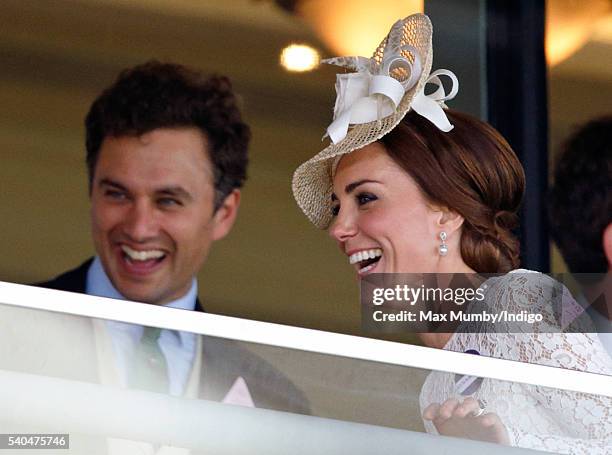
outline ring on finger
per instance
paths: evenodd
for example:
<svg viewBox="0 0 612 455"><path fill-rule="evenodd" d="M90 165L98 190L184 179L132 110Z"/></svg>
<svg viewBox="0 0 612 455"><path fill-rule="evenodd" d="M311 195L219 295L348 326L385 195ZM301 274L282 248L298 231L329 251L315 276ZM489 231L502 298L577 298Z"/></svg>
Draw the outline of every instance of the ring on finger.
<svg viewBox="0 0 612 455"><path fill-rule="evenodd" d="M479 408L475 411L472 414L473 417L479 417L485 413L486 407L485 403L481 400L478 400L478 404Z"/></svg>

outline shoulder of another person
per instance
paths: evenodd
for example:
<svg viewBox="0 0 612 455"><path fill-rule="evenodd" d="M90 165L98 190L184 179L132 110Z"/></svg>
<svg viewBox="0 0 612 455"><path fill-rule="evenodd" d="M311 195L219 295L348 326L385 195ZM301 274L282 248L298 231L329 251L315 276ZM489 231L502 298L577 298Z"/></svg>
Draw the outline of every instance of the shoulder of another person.
<svg viewBox="0 0 612 455"><path fill-rule="evenodd" d="M90 258L74 269L73 269L63 273L50 280L31 284L34 286L51 289L67 291L71 292L84 293L86 292L86 287L87 273L94 258Z"/></svg>

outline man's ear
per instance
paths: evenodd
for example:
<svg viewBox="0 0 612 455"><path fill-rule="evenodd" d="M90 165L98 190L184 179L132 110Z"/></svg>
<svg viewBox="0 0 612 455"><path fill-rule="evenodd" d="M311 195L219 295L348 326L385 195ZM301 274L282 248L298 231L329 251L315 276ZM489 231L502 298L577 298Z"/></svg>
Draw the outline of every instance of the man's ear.
<svg viewBox="0 0 612 455"><path fill-rule="evenodd" d="M602 238L602 244L604 253L607 259L608 265L608 270L612 272L612 223L610 223L604 230Z"/></svg>
<svg viewBox="0 0 612 455"><path fill-rule="evenodd" d="M444 207L439 209L437 220L436 219L437 229L445 232L449 235L461 228L462 224L464 223L464 219L461 215L454 211Z"/></svg>
<svg viewBox="0 0 612 455"><path fill-rule="evenodd" d="M226 196L222 203L213 216L212 223L213 223L212 240L218 240L224 238L230 231L235 221L240 203L241 193L239 189L234 189L230 194Z"/></svg>

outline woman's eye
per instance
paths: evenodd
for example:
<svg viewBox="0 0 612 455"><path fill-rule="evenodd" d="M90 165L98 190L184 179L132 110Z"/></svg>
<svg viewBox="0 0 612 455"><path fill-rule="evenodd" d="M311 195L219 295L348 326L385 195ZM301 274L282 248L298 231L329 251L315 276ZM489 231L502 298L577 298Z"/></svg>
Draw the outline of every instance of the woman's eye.
<svg viewBox="0 0 612 455"><path fill-rule="evenodd" d="M370 202L374 201L378 199L376 196L370 193L361 193L357 195L357 198L359 205L364 205Z"/></svg>
<svg viewBox="0 0 612 455"><path fill-rule="evenodd" d="M332 216L336 217L339 213L340 209L340 205L334 205L331 210Z"/></svg>

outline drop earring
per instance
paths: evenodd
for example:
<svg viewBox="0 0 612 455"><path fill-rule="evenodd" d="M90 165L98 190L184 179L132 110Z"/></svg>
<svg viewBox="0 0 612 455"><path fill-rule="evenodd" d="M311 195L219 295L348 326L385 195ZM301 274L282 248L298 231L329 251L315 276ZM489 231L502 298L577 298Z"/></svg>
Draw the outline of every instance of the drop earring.
<svg viewBox="0 0 612 455"><path fill-rule="evenodd" d="M447 236L446 232L442 231L443 232L440 232L439 236L441 243L438 248L440 257L441 256L446 256L448 252L448 247L446 243Z"/></svg>

